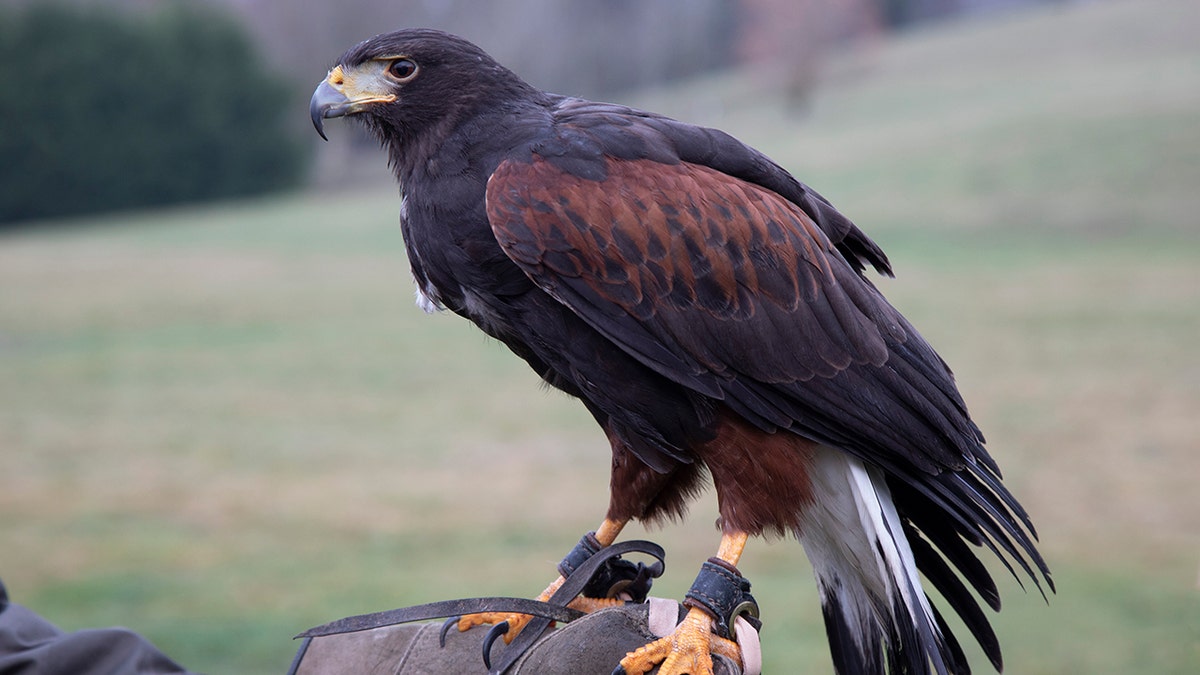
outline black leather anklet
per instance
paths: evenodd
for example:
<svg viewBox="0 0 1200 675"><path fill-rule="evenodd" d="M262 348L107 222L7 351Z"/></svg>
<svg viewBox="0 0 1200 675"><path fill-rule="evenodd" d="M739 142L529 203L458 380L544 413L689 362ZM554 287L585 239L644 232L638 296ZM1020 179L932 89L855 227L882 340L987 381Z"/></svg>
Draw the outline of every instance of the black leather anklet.
<svg viewBox="0 0 1200 675"><path fill-rule="evenodd" d="M604 563L592 576L582 591L582 595L593 598L612 598L624 593L628 594L633 602L644 602L648 596L654 579L660 577L664 568L661 559L648 566L640 562L635 564L618 556L614 556L607 559ZM582 537L573 549L560 562L557 569L564 578L569 578L579 567L598 553L604 548L597 539L593 531Z"/></svg>
<svg viewBox="0 0 1200 675"><path fill-rule="evenodd" d="M683 604L688 607L701 609L713 617L717 634L728 639L734 638L733 626L738 616L745 616L757 631L761 626L758 605L750 592L751 584L736 568L725 561L714 557L702 564L700 571L688 592Z"/></svg>

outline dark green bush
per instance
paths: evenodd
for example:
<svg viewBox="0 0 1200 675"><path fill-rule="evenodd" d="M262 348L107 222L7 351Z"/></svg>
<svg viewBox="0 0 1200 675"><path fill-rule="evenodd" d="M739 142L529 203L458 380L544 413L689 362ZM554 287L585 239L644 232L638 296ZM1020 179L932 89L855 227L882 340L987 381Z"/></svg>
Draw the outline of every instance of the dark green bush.
<svg viewBox="0 0 1200 675"><path fill-rule="evenodd" d="M295 186L302 176L304 149L296 127L285 122L285 115L295 101L282 81L269 74L242 28L224 15L173 6L150 14L128 15L105 10L36 3L26 9L0 12L0 225L34 218L257 194Z"/></svg>

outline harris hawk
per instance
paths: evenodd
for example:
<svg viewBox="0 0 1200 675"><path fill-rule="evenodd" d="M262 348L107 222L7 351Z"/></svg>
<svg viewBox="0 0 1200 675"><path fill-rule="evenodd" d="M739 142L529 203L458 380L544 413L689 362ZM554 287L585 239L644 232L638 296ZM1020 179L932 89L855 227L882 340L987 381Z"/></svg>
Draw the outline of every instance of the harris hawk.
<svg viewBox="0 0 1200 675"><path fill-rule="evenodd" d="M865 276L867 268L891 277L891 265L881 249L831 204L762 154L721 131L691 125L653 113L539 91L469 42L441 31L401 30L366 40L343 54L311 98L310 115L322 138L324 119L353 116L382 142L401 189L401 226L421 308L453 311L508 347L550 385L579 399L604 431L612 449L610 503L594 543L609 547L629 520L658 521L680 518L709 475L719 503L721 542L711 564L734 573L749 536L791 533L801 542L813 566L835 667L839 673L969 673L961 646L925 591L928 582L958 615L998 671L1002 665L998 641L976 597L998 611L998 589L976 551L989 548L1014 575L1054 589L1030 520L1002 480L943 360ZM737 656L736 644L712 632L721 621L704 602L694 602L674 633L626 655L617 669L640 674L660 663L662 674L711 672L710 652ZM464 616L459 627L509 619L509 638L523 625L520 617ZM561 576L541 597L546 598L564 582Z"/></svg>

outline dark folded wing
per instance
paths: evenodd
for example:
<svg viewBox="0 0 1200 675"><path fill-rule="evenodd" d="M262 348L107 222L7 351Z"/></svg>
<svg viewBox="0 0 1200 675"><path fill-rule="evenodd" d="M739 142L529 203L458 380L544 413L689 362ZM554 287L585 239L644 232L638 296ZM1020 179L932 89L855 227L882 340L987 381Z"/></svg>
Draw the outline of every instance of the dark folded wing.
<svg viewBox="0 0 1200 675"><path fill-rule="evenodd" d="M503 249L538 285L582 316L590 325L663 376L725 402L764 428L788 427L887 464L898 461L929 473L963 466L967 456L989 461L945 365L895 309L857 273L804 211L772 191L697 164L607 159L603 177L579 177L533 155L532 160L503 163L489 180L487 206L492 227Z"/></svg>

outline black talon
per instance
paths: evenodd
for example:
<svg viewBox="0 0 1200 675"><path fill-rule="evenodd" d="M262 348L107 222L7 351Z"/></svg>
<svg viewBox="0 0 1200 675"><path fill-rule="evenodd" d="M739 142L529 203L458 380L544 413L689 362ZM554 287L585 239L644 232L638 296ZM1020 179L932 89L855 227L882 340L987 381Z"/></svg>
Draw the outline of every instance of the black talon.
<svg viewBox="0 0 1200 675"><path fill-rule="evenodd" d="M618 664L613 670L610 675L628 675L626 671L621 664Z"/></svg>
<svg viewBox="0 0 1200 675"><path fill-rule="evenodd" d="M456 625L460 620L462 616L454 616L447 619L443 624L439 632L439 646L444 649L446 645L446 637L451 627Z"/></svg>
<svg viewBox="0 0 1200 675"><path fill-rule="evenodd" d="M491 671L491 661L490 656L491 648L495 641L504 635L509 630L509 624L506 620L493 626L484 638L482 644L483 656L483 660L486 667Z"/></svg>

